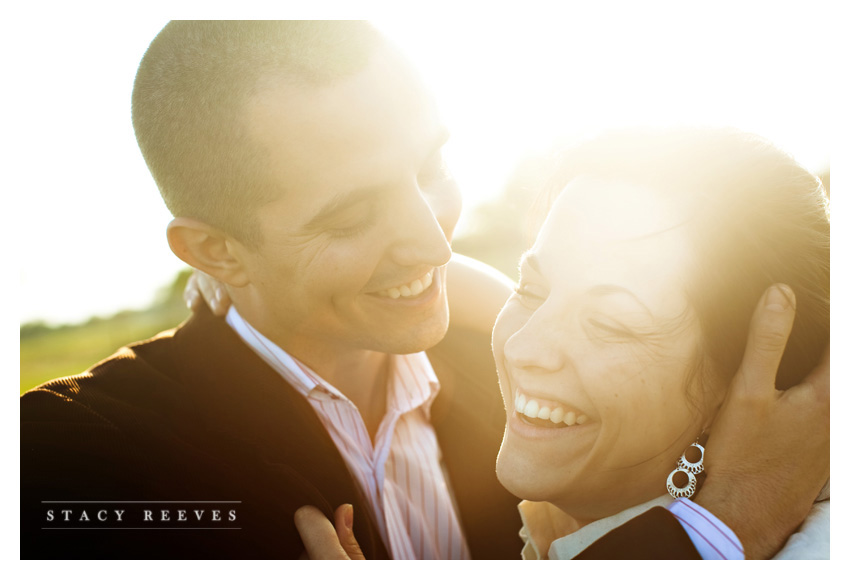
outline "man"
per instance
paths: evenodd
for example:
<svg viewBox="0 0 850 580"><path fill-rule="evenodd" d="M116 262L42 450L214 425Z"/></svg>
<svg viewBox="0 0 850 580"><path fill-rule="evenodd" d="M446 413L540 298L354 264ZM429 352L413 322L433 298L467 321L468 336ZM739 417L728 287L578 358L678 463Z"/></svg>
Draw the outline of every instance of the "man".
<svg viewBox="0 0 850 580"><path fill-rule="evenodd" d="M434 105L409 65L368 24L347 22L172 22L154 39L139 68L133 94L133 121L140 147L174 219L167 230L170 247L183 261L225 283L234 306L223 321L203 309L180 328L120 351L82 375L54 381L22 396L22 556L27 557L211 557L294 558L304 550L293 516L301 505L315 505L329 517L337 506L354 505L356 538L367 558L513 558L519 554L517 501L498 486L493 468L504 420L489 353L488 328L449 328L446 283L452 233L460 210L460 196L439 155L447 136ZM776 549L802 518L827 474L824 453L807 453L808 477L783 472L784 480L764 482L741 466L735 445L727 445L724 467L736 476L707 483L704 503L732 527L755 556ZM613 556L638 546L648 557L698 557L685 530L665 511L659 536L647 537L642 521L624 526L626 535L603 538L591 556ZM756 508L724 512L716 499L739 483L738 499L745 507L754 494L799 497L787 514ZM800 400L793 421L822 416L823 408ZM809 451L788 434L783 423L779 448ZM771 370L744 366L760 386L772 380ZM734 438L742 431L732 408L728 434ZM765 412L765 429L779 425L778 412ZM351 523L351 510L337 511L342 528Z"/></svg>

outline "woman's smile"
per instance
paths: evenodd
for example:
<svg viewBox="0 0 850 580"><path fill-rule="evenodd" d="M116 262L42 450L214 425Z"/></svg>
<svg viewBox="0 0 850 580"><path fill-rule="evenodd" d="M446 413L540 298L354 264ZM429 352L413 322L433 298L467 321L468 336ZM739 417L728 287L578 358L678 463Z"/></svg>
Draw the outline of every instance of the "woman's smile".
<svg viewBox="0 0 850 580"><path fill-rule="evenodd" d="M518 388L515 390L514 409L518 417L528 424L548 428L565 428L585 424L588 420L588 415L580 409L568 403L543 396L533 395Z"/></svg>

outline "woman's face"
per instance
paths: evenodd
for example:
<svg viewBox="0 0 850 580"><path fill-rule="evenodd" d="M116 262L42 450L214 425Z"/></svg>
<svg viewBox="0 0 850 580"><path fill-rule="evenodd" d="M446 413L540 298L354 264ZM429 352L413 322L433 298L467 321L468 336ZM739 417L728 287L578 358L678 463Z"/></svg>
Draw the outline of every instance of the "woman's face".
<svg viewBox="0 0 850 580"><path fill-rule="evenodd" d="M582 522L591 521L664 494L666 479L681 454L707 424L705 409L713 409L720 402L705 399L701 384L689 384L697 357L700 330L684 293L684 280L695 259L685 231L684 213L661 201L651 190L621 182L580 176L566 187L552 209L532 249L522 258L519 288L501 312L493 332L494 352L508 419L497 467L500 480L512 493L526 499L550 501Z"/></svg>

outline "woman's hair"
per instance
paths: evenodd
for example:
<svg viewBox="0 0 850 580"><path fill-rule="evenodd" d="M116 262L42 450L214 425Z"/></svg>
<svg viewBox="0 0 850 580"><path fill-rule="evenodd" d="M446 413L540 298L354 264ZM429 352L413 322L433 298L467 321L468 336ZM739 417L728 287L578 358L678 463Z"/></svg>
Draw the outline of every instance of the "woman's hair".
<svg viewBox="0 0 850 580"><path fill-rule="evenodd" d="M787 155L760 137L731 129L678 129L674 130L628 130L608 133L581 145L560 157L547 198L549 204L570 180L580 175L622 181L652 189L673 203L689 209L683 226L691 239L696 252L696 267L686 279L686 292L703 331L703 356L697 362L700 367L705 364L726 384L741 363L752 313L766 289L774 283L786 283L796 295L796 318L775 382L780 390L800 383L818 362L829 342L830 227L829 203L821 181Z"/></svg>

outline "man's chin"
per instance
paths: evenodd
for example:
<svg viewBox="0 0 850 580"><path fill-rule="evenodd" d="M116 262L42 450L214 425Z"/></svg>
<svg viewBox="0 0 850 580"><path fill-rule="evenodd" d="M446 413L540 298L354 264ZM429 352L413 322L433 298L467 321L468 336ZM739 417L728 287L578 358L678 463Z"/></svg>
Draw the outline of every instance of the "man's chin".
<svg viewBox="0 0 850 580"><path fill-rule="evenodd" d="M387 348L383 351L393 354L409 354L424 351L434 347L445 337L447 330L447 324L446 326L434 329L429 329L429 331L415 336L407 336L401 337L391 345L387 345Z"/></svg>
<svg viewBox="0 0 850 580"><path fill-rule="evenodd" d="M376 342L374 350L391 354L409 354L424 351L434 347L445 337L448 329L448 312L446 315L433 318L426 323L422 323L403 328L388 329Z"/></svg>

